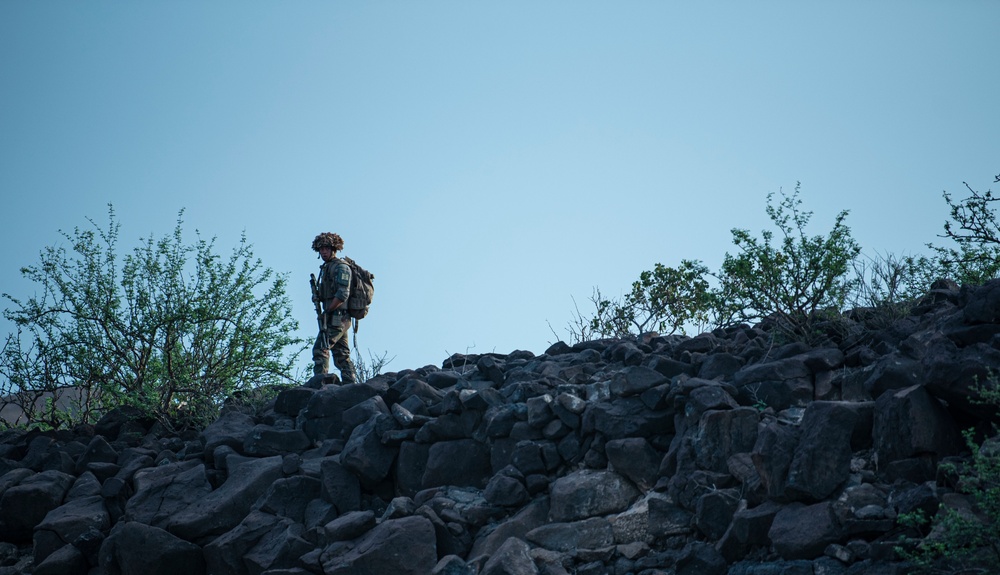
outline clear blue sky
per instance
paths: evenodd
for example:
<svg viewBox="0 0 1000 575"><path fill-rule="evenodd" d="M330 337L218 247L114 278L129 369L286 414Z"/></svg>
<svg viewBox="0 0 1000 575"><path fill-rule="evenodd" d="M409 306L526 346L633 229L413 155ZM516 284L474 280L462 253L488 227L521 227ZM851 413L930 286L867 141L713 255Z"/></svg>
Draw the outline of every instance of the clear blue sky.
<svg viewBox="0 0 1000 575"><path fill-rule="evenodd" d="M244 230L265 264L290 276L294 309L304 337L315 336L307 279L319 263L308 245L321 230L342 234L348 254L376 273L376 301L358 336L361 349L396 356L389 370L437 364L454 352L544 351L573 317L573 297L585 312L593 288L619 296L644 269L698 258L715 270L732 247L731 228L765 229L765 195L801 183L804 207L815 212L812 233L825 233L839 210L851 210L847 222L866 252L918 253L939 234L947 215L942 190L964 197L963 180L985 192L1000 169L1000 1L694 2L610 1L384 2L92 2L6 0L0 4L0 289L23 298L33 292L17 271L87 217L104 222L109 201L122 221L122 246L171 232L179 209L185 208L187 233L214 236L225 254Z"/></svg>

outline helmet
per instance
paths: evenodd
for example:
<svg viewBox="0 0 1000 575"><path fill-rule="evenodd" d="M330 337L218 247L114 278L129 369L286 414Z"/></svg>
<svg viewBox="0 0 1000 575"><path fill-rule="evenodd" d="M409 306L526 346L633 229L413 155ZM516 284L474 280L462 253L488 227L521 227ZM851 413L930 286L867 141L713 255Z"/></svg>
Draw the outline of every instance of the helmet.
<svg viewBox="0 0 1000 575"><path fill-rule="evenodd" d="M318 252L321 247L329 247L335 252L343 249L344 243L342 238L337 234L328 232L324 232L315 237L312 243L312 249Z"/></svg>

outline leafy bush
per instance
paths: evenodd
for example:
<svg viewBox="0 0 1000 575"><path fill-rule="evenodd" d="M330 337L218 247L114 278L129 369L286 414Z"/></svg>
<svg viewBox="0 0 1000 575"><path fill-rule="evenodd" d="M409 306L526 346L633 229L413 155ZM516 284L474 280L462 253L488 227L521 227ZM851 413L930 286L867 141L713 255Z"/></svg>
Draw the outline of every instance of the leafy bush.
<svg viewBox="0 0 1000 575"><path fill-rule="evenodd" d="M20 270L39 287L36 295L24 301L3 293L11 305L3 314L17 325L17 333L9 335L0 356L0 392L24 410L28 419L53 426L94 419L107 409L129 404L164 420L177 417L201 422L215 415L221 402L236 391L259 385L279 384L293 380L292 365L305 343L292 335L297 328L286 293L286 280L256 259L244 235L227 260L214 253L214 239L185 243L182 237L182 209L172 234L155 240L152 236L121 258L118 253L119 223L109 205L109 224L102 230L90 219L91 228L61 233L70 247L47 247L40 253L40 263ZM59 405L58 398L68 390L75 392L72 403Z"/></svg>
<svg viewBox="0 0 1000 575"><path fill-rule="evenodd" d="M679 331L684 334L684 326L691 322L703 323L707 321L709 285L705 276L709 271L700 261L684 260L676 269L656 263L652 271L643 271L632 285L632 290L620 301L601 299L595 302L598 312L591 322L591 330L606 337L618 337L631 333L657 331L662 335L669 335Z"/></svg>
<svg viewBox="0 0 1000 575"><path fill-rule="evenodd" d="M764 230L759 240L743 229L732 229L733 242L741 251L735 255L726 254L719 276L720 286L714 293L714 308L719 324L725 324L771 318L781 332L794 338L809 339L813 336L813 323L827 311L840 312L857 281L849 275L852 264L861 251L844 222L848 213L844 210L837 215L833 228L827 236L809 236L804 232L813 212L801 211L800 189L797 185L793 194L784 195L777 205L773 204L774 194L768 194L766 212L781 234L780 242L774 242L774 231Z"/></svg>
<svg viewBox="0 0 1000 575"><path fill-rule="evenodd" d="M948 192L942 192L949 209L951 221L945 221L944 232L940 237L952 239L958 247L944 247L927 244L936 254L933 259L926 258L920 263L935 276L930 278L947 277L961 284L979 285L1000 276L1000 227L993 204L1000 199L993 196L991 191L981 193L964 183L971 195L957 203ZM1000 175L996 175L994 182L1000 182Z"/></svg>
<svg viewBox="0 0 1000 575"><path fill-rule="evenodd" d="M629 294L618 300L605 297L597 287L590 299L594 306L593 316L584 317L577 307L575 319L567 328L573 340L582 341L603 337L621 337L655 329L664 333L684 332L684 326L725 326L768 319L787 337L806 340L826 336L816 330L820 323L836 317L847 305L867 311L857 315L871 328L882 328L909 314L935 280L948 277L962 283L981 284L1000 275L1000 227L993 204L997 200L990 191L982 194L965 184L972 196L957 202L945 191L944 196L952 220L945 223L944 237L956 241L956 249L927 244L934 252L934 257L881 254L860 258L861 251L845 222L848 211L839 212L828 235L807 236L806 229L813 212L801 211L800 186L790 195L781 194L781 201L776 204L773 192L767 196L766 212L781 234L777 239L773 230L764 230L758 239L745 229L732 229L733 243L741 250L735 255L726 253L715 287L709 287L706 268L698 261L684 259L678 269L656 264L653 270L642 272Z"/></svg>
<svg viewBox="0 0 1000 575"><path fill-rule="evenodd" d="M678 332L685 333L685 326L707 323L710 298L709 284L705 277L709 270L699 261L683 260L677 268L671 268L656 262L653 271L643 271L637 281L633 282L631 291L620 300L606 299L597 287L591 298L595 311L593 316L584 318L577 308L576 319L569 327L571 338L576 341L585 341L598 338L619 338L651 331L666 335Z"/></svg>

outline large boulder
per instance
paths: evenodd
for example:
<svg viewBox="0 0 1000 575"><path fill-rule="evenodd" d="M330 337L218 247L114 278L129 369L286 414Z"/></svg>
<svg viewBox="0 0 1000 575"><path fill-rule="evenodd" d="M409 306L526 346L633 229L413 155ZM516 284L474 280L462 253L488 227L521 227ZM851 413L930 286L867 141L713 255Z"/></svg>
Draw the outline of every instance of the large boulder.
<svg viewBox="0 0 1000 575"><path fill-rule="evenodd" d="M385 444L381 440L383 432L396 428L397 424L391 415L380 414L371 417L367 422L354 428L341 455L341 463L344 467L357 475L364 485L375 485L388 477L399 449Z"/></svg>
<svg viewBox="0 0 1000 575"><path fill-rule="evenodd" d="M349 471L334 458L329 458L324 460L320 467L320 494L324 500L334 505L338 513L342 514L361 509L361 483L355 475Z"/></svg>
<svg viewBox="0 0 1000 575"><path fill-rule="evenodd" d="M264 495L255 503L254 507L268 513L281 517L288 518L297 523L304 523L306 510L310 502L320 497L321 493L321 480L317 478L301 475L278 479L272 484Z"/></svg>
<svg viewBox="0 0 1000 575"><path fill-rule="evenodd" d="M973 424L978 420L996 417L998 407L990 402L983 402L978 388L984 386L995 386L996 373L1000 373L1000 350L987 343L977 343L964 347L959 347L943 336L938 336L922 360L927 375L926 384L927 390L933 395L947 402L950 411L963 419L963 423Z"/></svg>
<svg viewBox="0 0 1000 575"><path fill-rule="evenodd" d="M742 405L766 404L778 411L793 406L803 406L814 398L813 373L802 358L792 357L776 361L746 366L734 375L734 383L739 390L739 399Z"/></svg>
<svg viewBox="0 0 1000 575"><path fill-rule="evenodd" d="M300 453L311 446L311 441L301 429L276 429L268 425L260 424L253 427L246 436L242 448L242 452L249 456L260 457L265 457L290 453Z"/></svg>
<svg viewBox="0 0 1000 575"><path fill-rule="evenodd" d="M923 384L926 380L924 366L917 360L907 357L896 355L891 355L883 358L867 370L868 375L863 384L863 388L871 398L877 398L887 391L906 388Z"/></svg>
<svg viewBox="0 0 1000 575"><path fill-rule="evenodd" d="M625 438L608 441L605 446L605 451L612 469L631 480L643 492L650 491L657 481L659 466L663 455L655 449L645 438Z"/></svg>
<svg viewBox="0 0 1000 575"><path fill-rule="evenodd" d="M458 440L437 442L430 447L423 477L423 488L451 485L461 487L484 488L492 472L490 451L486 445L473 439L460 439Z"/></svg>
<svg viewBox="0 0 1000 575"><path fill-rule="evenodd" d="M614 472L604 471L582 470L557 479L551 486L550 519L555 522L569 522L624 511L641 495L637 488L624 477Z"/></svg>
<svg viewBox="0 0 1000 575"><path fill-rule="evenodd" d="M887 391L876 400L873 432L876 461L880 467L892 462L925 454L932 454L938 458L957 453L963 446L957 424L942 404L921 385L904 389Z"/></svg>
<svg viewBox="0 0 1000 575"><path fill-rule="evenodd" d="M216 421L207 426L200 434L200 438L204 445L204 457L206 461L212 461L216 449L222 446L227 446L237 451L241 451L246 438L255 426L255 421L250 416L235 410L225 410Z"/></svg>
<svg viewBox="0 0 1000 575"><path fill-rule="evenodd" d="M535 528L526 534L526 539L535 544L550 550L566 552L579 549L595 549L604 548L614 544L614 536L611 525L607 519L602 517L593 517L585 520L565 523L555 522Z"/></svg>
<svg viewBox="0 0 1000 575"><path fill-rule="evenodd" d="M673 424L673 413L666 410L650 410L640 398L633 396L610 401L589 403L583 415L582 430L586 433L597 431L608 437L616 438L629 437L650 437L671 429Z"/></svg>
<svg viewBox="0 0 1000 575"><path fill-rule="evenodd" d="M800 430L798 426L787 425L777 422L771 422L761 429L751 454L752 460L765 493L768 497L783 500L787 498L786 490L788 475L798 443Z"/></svg>
<svg viewBox="0 0 1000 575"><path fill-rule="evenodd" d="M817 401L808 405L800 424L801 432L794 456L790 464L786 484L787 494L794 499L812 502L827 498L848 479L852 454L851 439L858 420L857 411L842 403Z"/></svg>
<svg viewBox="0 0 1000 575"><path fill-rule="evenodd" d="M282 459L279 455L241 464L230 470L229 477L220 487L195 501L183 510L175 514L167 523L167 528L171 533L189 541L197 541L205 537L220 535L238 525L247 515L258 498L266 492L270 485L282 476Z"/></svg>
<svg viewBox="0 0 1000 575"><path fill-rule="evenodd" d="M238 526L214 540L203 548L208 574L223 573L230 575L259 575L265 571L291 568L296 566L300 557L313 549L314 545L303 538L305 527L287 518L281 518L265 513L254 511L249 514Z"/></svg>
<svg viewBox="0 0 1000 575"><path fill-rule="evenodd" d="M134 478L135 494L127 501L124 511L124 519L158 527L165 528L175 514L187 508L197 501L211 492L211 485L208 480L204 464L196 460L189 460L145 469L136 473Z"/></svg>
<svg viewBox="0 0 1000 575"><path fill-rule="evenodd" d="M74 476L55 470L51 470L29 475L15 485L6 489L0 497L0 540L16 543L30 541L35 527L42 522L48 513L61 505L74 480ZM15 470L11 474L19 475Z"/></svg>
<svg viewBox="0 0 1000 575"><path fill-rule="evenodd" d="M354 406L378 394L378 390L371 386L363 384L356 385L328 386L311 395L305 405L298 414L298 425L311 441L319 441L332 438L344 438L344 412Z"/></svg>
<svg viewBox="0 0 1000 575"><path fill-rule="evenodd" d="M70 501L50 511L35 528L33 539L34 562L40 564L51 555L67 545L77 545L85 548L87 538L101 537L111 528L111 518L100 496L91 496Z"/></svg>
<svg viewBox="0 0 1000 575"><path fill-rule="evenodd" d="M700 418L696 433L692 436L691 443L699 468L719 472L728 472L728 459L735 454L750 451L757 442L759 414L756 409L749 407L728 410L708 410Z"/></svg>
<svg viewBox="0 0 1000 575"><path fill-rule="evenodd" d="M173 575L181 573L193 575L201 575L206 573L205 560L201 548L194 544L183 540L161 529L131 521L121 521L114 527L100 549L100 567L109 575Z"/></svg>
<svg viewBox="0 0 1000 575"><path fill-rule="evenodd" d="M480 575L538 575L539 571L530 555L531 549L527 543L512 536L503 543L484 565Z"/></svg>
<svg viewBox="0 0 1000 575"><path fill-rule="evenodd" d="M965 323L973 325L980 324L1000 324L1000 280L994 279L977 288L970 291L967 302L962 311L962 316Z"/></svg>
<svg viewBox="0 0 1000 575"><path fill-rule="evenodd" d="M271 514L258 511L252 511L233 529L216 538L210 543L204 546L204 556L209 574L247 575L249 571L244 558L253 547L269 532L276 527L291 524L289 520L284 520Z"/></svg>
<svg viewBox="0 0 1000 575"><path fill-rule="evenodd" d="M425 575L433 569L438 560L434 527L428 519L419 515L385 521L350 544L334 543L322 551L321 559L324 575L352 575L362 573L391 573L399 575Z"/></svg>
<svg viewBox="0 0 1000 575"><path fill-rule="evenodd" d="M727 561L734 562L746 556L750 548L767 546L769 542L768 534L775 518L783 506L772 501L767 501L753 508L747 508L744 500L738 507L732 518L731 523L722 537L717 543L716 547Z"/></svg>
<svg viewBox="0 0 1000 575"><path fill-rule="evenodd" d="M471 560L481 557L493 555L508 539L523 539L531 530L548 523L549 511L550 507L548 498L542 497L531 502L507 519L500 522L492 529L484 530L478 535L468 556Z"/></svg>
<svg viewBox="0 0 1000 575"><path fill-rule="evenodd" d="M804 559L814 559L821 556L829 544L838 542L841 536L830 502L823 502L812 505L793 503L780 510L775 516L769 531L768 535L776 552L785 560Z"/></svg>
<svg viewBox="0 0 1000 575"><path fill-rule="evenodd" d="M610 391L617 396L626 397L641 394L647 390L667 382L668 378L662 374L648 367L632 366L617 374L611 383Z"/></svg>

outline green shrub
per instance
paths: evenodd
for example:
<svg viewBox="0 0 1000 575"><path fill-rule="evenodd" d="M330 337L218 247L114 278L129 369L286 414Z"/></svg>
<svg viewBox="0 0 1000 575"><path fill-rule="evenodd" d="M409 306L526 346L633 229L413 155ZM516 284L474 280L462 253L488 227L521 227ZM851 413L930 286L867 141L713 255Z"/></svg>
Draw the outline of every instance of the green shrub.
<svg viewBox="0 0 1000 575"><path fill-rule="evenodd" d="M993 196L991 191L981 193L964 183L971 196L956 202L946 190L943 196L948 206L951 220L945 222L942 237L953 240L958 247L927 246L936 254L933 258L925 258L921 264L930 270L931 281L940 277L951 278L960 284L979 285L1000 276L1000 229L993 204L1000 199ZM1000 175L996 175L995 182L1000 182Z"/></svg>
<svg viewBox="0 0 1000 575"><path fill-rule="evenodd" d="M960 466L948 464L942 466L943 470L956 476L958 492L967 496L960 504L943 505L933 517L927 518L921 513L902 515L898 518L899 523L920 532L921 537L908 539L904 538L896 549L899 554L923 572L946 573L1000 573L1000 435L977 444L971 430L965 433L966 441L971 453L969 464Z"/></svg>
<svg viewBox="0 0 1000 575"><path fill-rule="evenodd" d="M720 325L771 318L782 333L796 339L810 339L814 337L814 324L830 313L840 313L857 280L849 275L852 263L861 251L844 222L849 212L843 211L837 215L833 228L826 236L808 236L805 230L813 212L801 211L800 189L797 185L793 194L784 195L777 205L773 204L774 194L768 194L766 212L781 234L780 241L775 241L774 231L764 230L759 239L743 229L732 229L733 243L741 251L734 255L727 253L718 277L720 285L713 293L713 306L717 321Z"/></svg>
<svg viewBox="0 0 1000 575"><path fill-rule="evenodd" d="M214 239L185 243L182 237L182 209L173 233L156 240L152 236L121 258L118 252L119 223L109 205L109 224L102 230L90 219L91 228L60 232L70 247L47 247L41 252L39 264L22 268L22 275L37 284L37 294L24 301L3 293L10 305L3 314L17 326L17 333L8 335L0 357L0 391L32 420L43 420L54 426L95 419L108 409L127 404L166 420L176 416L188 421L203 421L214 416L222 401L236 391L259 385L279 384L293 380L293 362L305 343L292 335L297 328L286 293L286 280L256 259L244 235L227 259L214 253ZM38 401L64 393L68 389L75 390L75 403L56 409L57 402Z"/></svg>
<svg viewBox="0 0 1000 575"><path fill-rule="evenodd" d="M638 280L633 282L631 291L619 300L605 298L596 287L591 300L595 308L594 316L583 318L577 309L577 320L569 329L573 340L582 341L598 338L618 338L654 331L666 336L678 332L684 333L687 326L707 323L710 298L709 284L705 277L709 270L699 261L683 260L678 267L672 268L656 262L653 270L642 272Z"/></svg>

